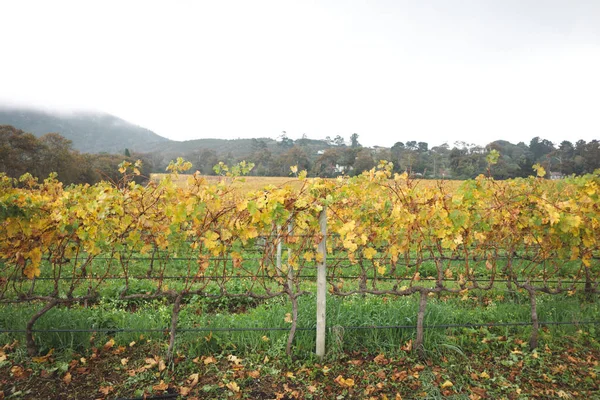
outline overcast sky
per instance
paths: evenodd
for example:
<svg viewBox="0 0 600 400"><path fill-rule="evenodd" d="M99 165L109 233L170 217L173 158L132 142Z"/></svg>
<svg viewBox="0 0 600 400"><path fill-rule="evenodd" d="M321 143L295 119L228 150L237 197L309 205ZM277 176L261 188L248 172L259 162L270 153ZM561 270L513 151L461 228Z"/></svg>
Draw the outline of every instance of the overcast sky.
<svg viewBox="0 0 600 400"><path fill-rule="evenodd" d="M0 1L0 103L68 109L90 109L110 113L175 140L202 138L277 137L284 131L294 140L304 133L311 138L341 135L347 139L355 131L363 145L391 145L398 141L426 141L433 145L460 140L481 145L497 139L528 143L534 135L553 140L600 139L600 0L476 0L268 1L120 1Z"/></svg>

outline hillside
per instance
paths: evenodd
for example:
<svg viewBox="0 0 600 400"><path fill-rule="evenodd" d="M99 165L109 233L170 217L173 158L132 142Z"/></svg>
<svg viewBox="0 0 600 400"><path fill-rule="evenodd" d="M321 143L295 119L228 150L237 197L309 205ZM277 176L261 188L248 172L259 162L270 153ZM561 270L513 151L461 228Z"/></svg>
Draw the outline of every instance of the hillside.
<svg viewBox="0 0 600 400"><path fill-rule="evenodd" d="M140 152L148 152L156 150L159 146L171 141L166 138L162 137L147 129L132 124L124 120L109 114L97 112L52 113L48 111L25 109L9 108L0 106L0 125L10 125L27 132L32 133L38 137L50 132L58 133L73 142L73 148L82 152L95 153L105 152L110 153L122 153L126 147L131 151Z"/></svg>

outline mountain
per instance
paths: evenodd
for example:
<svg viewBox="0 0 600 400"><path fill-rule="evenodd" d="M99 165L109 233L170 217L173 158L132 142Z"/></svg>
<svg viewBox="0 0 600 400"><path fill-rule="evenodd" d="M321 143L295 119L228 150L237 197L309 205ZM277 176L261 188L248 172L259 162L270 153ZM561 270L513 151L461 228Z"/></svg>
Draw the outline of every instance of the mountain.
<svg viewBox="0 0 600 400"><path fill-rule="evenodd" d="M68 112L57 112L20 108L15 108L0 106L0 125L11 125L26 132L30 132L37 136L41 136L47 133L58 133L73 142L73 148L82 152L93 153L122 153L126 148L133 152L147 152L155 150L171 141L147 129L132 124L122 119L106 113L84 111Z"/></svg>

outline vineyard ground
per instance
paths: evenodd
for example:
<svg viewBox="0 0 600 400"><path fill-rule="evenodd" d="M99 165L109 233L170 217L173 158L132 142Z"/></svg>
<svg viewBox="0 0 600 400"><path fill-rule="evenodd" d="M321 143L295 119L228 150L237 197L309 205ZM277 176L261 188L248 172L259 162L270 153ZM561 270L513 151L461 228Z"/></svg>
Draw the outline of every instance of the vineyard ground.
<svg viewBox="0 0 600 400"><path fill-rule="evenodd" d="M93 305L54 309L38 321L36 329L72 328L86 330L92 326L105 331L95 334L83 332L40 333L37 338L43 353L51 356L32 361L21 345L23 338L17 334L1 334L0 390L14 398L133 398L148 394L157 395L192 387L194 374L198 374L198 381L190 390L189 398L336 398L396 398L438 398L455 395L459 398L550 398L565 395L573 398L597 396L600 352L600 333L594 325L544 327L539 350L531 352L527 348L529 327L491 327L426 329L426 358L418 358L410 348L414 333L412 329L335 329L341 326L415 325L418 297L381 297L356 295L345 298L330 297L328 301L328 323L332 330L326 358L321 362L314 357L314 330L299 331L295 340L295 362L285 355L290 304L282 298L256 302L245 299L191 297L182 309L180 327L209 327L216 330L180 333L177 340L175 364L160 371L160 362L165 353L167 337L161 329L168 326L172 307L164 300L136 302L107 298ZM529 316L528 299L525 294L495 290L481 293L473 291L467 297L452 295L431 298L425 322L430 325L527 321ZM600 307L597 301L579 294L555 296L539 295L539 320L549 322L600 320ZM0 311L1 327L22 327L37 307L10 305ZM299 327L314 327L314 297L301 296ZM282 327L280 331L246 331L224 332L218 328L245 328L250 327ZM120 327L140 331L117 332ZM118 291L120 282L114 282L114 292Z"/></svg>

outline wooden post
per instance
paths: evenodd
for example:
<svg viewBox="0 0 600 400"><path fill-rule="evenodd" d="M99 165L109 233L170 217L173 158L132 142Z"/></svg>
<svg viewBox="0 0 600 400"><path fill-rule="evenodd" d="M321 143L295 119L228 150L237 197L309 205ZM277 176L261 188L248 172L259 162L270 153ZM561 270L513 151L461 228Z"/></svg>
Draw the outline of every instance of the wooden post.
<svg viewBox="0 0 600 400"><path fill-rule="evenodd" d="M326 207L324 206L319 218L320 229L322 237L321 241L318 245L318 253L322 256L321 260L317 265L317 291L316 320L317 324L316 329L316 355L321 359L325 354L326 313L326 293L327 289L326 274L326 253L327 249L326 245L327 227Z"/></svg>
<svg viewBox="0 0 600 400"><path fill-rule="evenodd" d="M276 263L276 267L277 271L281 272L282 262L282 242L281 235L279 235L279 232L281 228L280 226L277 227L278 235L277 246Z"/></svg>

